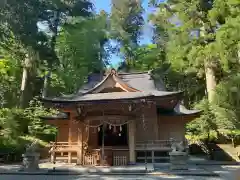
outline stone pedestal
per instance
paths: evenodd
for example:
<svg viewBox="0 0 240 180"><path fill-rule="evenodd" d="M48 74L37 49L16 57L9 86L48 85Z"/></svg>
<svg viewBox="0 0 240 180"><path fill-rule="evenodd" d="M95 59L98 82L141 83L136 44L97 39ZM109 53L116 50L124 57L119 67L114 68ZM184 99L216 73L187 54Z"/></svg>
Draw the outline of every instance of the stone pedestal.
<svg viewBox="0 0 240 180"><path fill-rule="evenodd" d="M170 169L173 170L186 170L188 169L187 164L188 157L188 153L186 152L172 151L174 152L171 152L169 153L170 157Z"/></svg>
<svg viewBox="0 0 240 180"><path fill-rule="evenodd" d="M34 171L39 169L39 162L40 154L38 153L26 153L22 155L23 159L23 165L22 170L29 171Z"/></svg>

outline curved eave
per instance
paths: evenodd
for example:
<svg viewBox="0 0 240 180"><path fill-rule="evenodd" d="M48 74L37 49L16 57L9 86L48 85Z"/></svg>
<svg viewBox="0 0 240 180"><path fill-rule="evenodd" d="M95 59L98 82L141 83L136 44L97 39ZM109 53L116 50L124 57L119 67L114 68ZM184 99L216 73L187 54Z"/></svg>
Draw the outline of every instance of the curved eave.
<svg viewBox="0 0 240 180"><path fill-rule="evenodd" d="M160 98L158 97L156 97L156 105L157 105L164 108L171 110L172 110L177 106L179 102L182 98L184 93L182 92L184 91L179 91L181 92L174 93L169 96L165 96ZM161 101L164 100L161 98L165 98L166 99L165 102ZM166 101L169 103L165 103Z"/></svg>
<svg viewBox="0 0 240 180"><path fill-rule="evenodd" d="M179 103L178 103L173 110L174 111L168 111L170 110L165 111L160 109L158 113L160 114L158 115L165 116L177 116L186 117L188 119L193 119L199 117L201 115L202 111L198 110L189 110Z"/></svg>
<svg viewBox="0 0 240 180"><path fill-rule="evenodd" d="M40 116L40 119L45 120L68 120L69 119L69 115L66 113L59 113L58 115L52 116Z"/></svg>
<svg viewBox="0 0 240 180"><path fill-rule="evenodd" d="M112 74L108 74L102 81L97 84L96 85L96 86L90 89L83 93L81 94L83 95L91 93L103 84L105 83L110 76Z"/></svg>
<svg viewBox="0 0 240 180"><path fill-rule="evenodd" d="M110 93L88 94L82 96L69 98L64 99L62 98L44 98L40 99L44 102L53 103L68 103L66 104L73 103L89 103L114 102L119 101L140 100L145 99L152 100L156 100L156 98L162 98L176 96L176 94L180 94L183 92L160 92L160 91L155 94L154 93L134 92L124 92L116 93L118 92Z"/></svg>
<svg viewBox="0 0 240 180"><path fill-rule="evenodd" d="M180 115L185 116L198 116L200 115L202 111L200 110L190 110L188 109L183 105L179 103L178 103L174 109L175 112Z"/></svg>
<svg viewBox="0 0 240 180"><path fill-rule="evenodd" d="M159 113L159 115L164 116L187 116L185 117L189 116L193 116L192 117L196 116L197 117L201 115L202 111L197 111L193 110L192 112L187 114L185 113L174 112L166 113Z"/></svg>

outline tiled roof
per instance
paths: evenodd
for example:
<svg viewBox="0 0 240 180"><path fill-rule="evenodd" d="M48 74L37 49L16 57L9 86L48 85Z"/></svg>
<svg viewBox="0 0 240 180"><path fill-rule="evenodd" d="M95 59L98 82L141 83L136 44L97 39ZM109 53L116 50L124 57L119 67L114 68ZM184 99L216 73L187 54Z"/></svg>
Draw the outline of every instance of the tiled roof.
<svg viewBox="0 0 240 180"><path fill-rule="evenodd" d="M164 83L160 80L155 80L149 72L143 72L139 73L128 73L110 74L103 76L99 74L94 74L88 77L88 81L84 86L80 88L76 94L54 98L43 98L43 101L53 102L54 103L70 103L79 102L77 103L98 102L102 101L104 102L122 100L133 100L145 98L149 98L150 99L156 97L176 96L177 95L182 94L182 92L168 92L165 87ZM95 89L103 84L109 78L112 76L115 81L126 86L136 92L120 92L98 93L93 93ZM183 105L177 104L175 108L171 112L170 114L175 115L187 115L196 114L200 112L196 110L190 110L186 109Z"/></svg>
<svg viewBox="0 0 240 180"><path fill-rule="evenodd" d="M105 93L88 94L82 95L76 95L63 97L57 98L44 98L45 101L62 102L86 102L91 101L116 100L127 100L144 98L157 97L161 97L173 95L182 93L180 92L176 92L158 91L154 91L150 92L123 92Z"/></svg>
<svg viewBox="0 0 240 180"><path fill-rule="evenodd" d="M132 87L142 91L148 92L157 91L155 90L162 91L166 91L166 90L165 86L161 80L154 80L152 77L150 72L147 72L143 73L129 73L119 74L119 75L122 79L122 80L128 84Z"/></svg>
<svg viewBox="0 0 240 180"><path fill-rule="evenodd" d="M166 91L166 89L164 83L160 80L154 80L152 77L150 72L142 72L140 73L122 73L118 74L119 79L126 83L131 87L137 89L141 91L148 92L156 91L157 90L162 91ZM100 84L107 76L102 76L99 74L95 74L91 75L87 83L79 89L78 94L84 94Z"/></svg>
<svg viewBox="0 0 240 180"><path fill-rule="evenodd" d="M69 95L55 98L43 98L44 101L63 102L83 102L92 101L111 100L130 99L136 99L150 97L160 97L179 94L182 92L170 92L166 91L165 87L161 80L157 81L154 80L149 72L143 72L139 73L127 73L113 74L109 74L105 76L101 76L100 74L93 74L88 78L88 82L83 86L79 90L76 94ZM93 94L92 91L105 82L111 76L117 81L122 84L126 85L130 88L136 89L137 92L122 92L100 93Z"/></svg>

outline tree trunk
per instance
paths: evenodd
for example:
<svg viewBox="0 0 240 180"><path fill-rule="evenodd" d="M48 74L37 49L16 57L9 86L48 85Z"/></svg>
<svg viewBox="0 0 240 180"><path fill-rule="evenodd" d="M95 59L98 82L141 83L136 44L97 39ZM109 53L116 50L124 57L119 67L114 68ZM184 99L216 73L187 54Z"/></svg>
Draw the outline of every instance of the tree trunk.
<svg viewBox="0 0 240 180"><path fill-rule="evenodd" d="M232 146L233 147L235 148L235 138L233 137L231 138Z"/></svg>
<svg viewBox="0 0 240 180"><path fill-rule="evenodd" d="M55 50L56 42L58 34L58 29L60 22L60 17L61 13L58 9L54 14L54 20L52 26L51 24L52 36L50 44L51 49L53 54L55 54ZM44 84L43 89L42 96L45 97L47 96L49 87L51 82L51 76L53 69L53 63L51 60L48 65L49 66L48 68L49 72L48 73L45 77L44 80Z"/></svg>
<svg viewBox="0 0 240 180"><path fill-rule="evenodd" d="M30 101L33 97L34 85L35 76L34 67L34 63L33 59L36 58L34 52L29 50L26 57L24 61L23 73L22 75L21 90L19 106L20 108L24 108L28 107Z"/></svg>
<svg viewBox="0 0 240 180"><path fill-rule="evenodd" d="M20 100L19 107L21 108L25 108L27 105L26 95L28 94L26 91L27 87L26 89L28 78L29 80L28 76L29 76L28 70L25 66L23 69L22 81L21 86L21 91Z"/></svg>
<svg viewBox="0 0 240 180"><path fill-rule="evenodd" d="M206 83L208 98L208 99L210 103L212 102L214 98L216 85L217 85L215 73L213 68L207 64L205 64L205 69Z"/></svg>
<svg viewBox="0 0 240 180"><path fill-rule="evenodd" d="M50 81L51 73L52 70L50 68L50 70L47 74L46 76L45 74L44 81L42 95L42 97L46 97L47 95L47 90L49 89L48 86L50 85Z"/></svg>

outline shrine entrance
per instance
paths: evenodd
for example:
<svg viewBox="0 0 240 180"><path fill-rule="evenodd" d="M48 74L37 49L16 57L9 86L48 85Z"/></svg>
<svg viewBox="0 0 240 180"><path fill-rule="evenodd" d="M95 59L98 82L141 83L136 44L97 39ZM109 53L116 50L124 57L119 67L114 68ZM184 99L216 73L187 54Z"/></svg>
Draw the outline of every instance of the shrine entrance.
<svg viewBox="0 0 240 180"><path fill-rule="evenodd" d="M98 145L100 148L101 161L100 164L103 165L125 165L127 164L128 146L128 124L123 124L119 126L112 126L108 124L104 123L106 124L101 125L99 129L98 136ZM124 151L124 157L123 154L123 149Z"/></svg>
<svg viewBox="0 0 240 180"><path fill-rule="evenodd" d="M128 131L127 124L125 124L119 127L111 127L111 126L103 128L103 124L101 127L99 132L98 133L98 146L102 146L104 142L104 146L111 146L111 147L115 146L119 146L123 147L124 146L128 146Z"/></svg>

